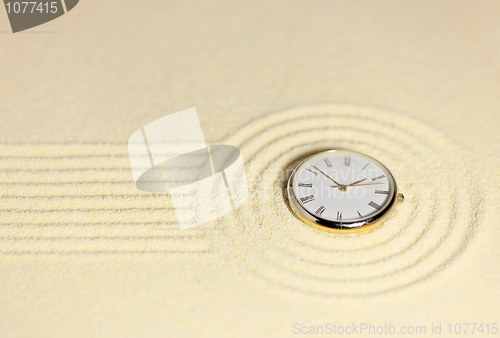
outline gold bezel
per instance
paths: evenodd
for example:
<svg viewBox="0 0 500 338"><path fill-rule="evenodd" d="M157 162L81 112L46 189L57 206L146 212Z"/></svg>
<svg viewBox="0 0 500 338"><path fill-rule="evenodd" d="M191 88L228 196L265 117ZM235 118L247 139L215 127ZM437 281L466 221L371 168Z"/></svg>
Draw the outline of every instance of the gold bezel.
<svg viewBox="0 0 500 338"><path fill-rule="evenodd" d="M305 223L320 230L336 233L341 233L346 234L363 232L373 229L387 219L394 210L398 197L398 190L396 182L391 172L379 161L365 154L344 149L336 149L319 152L308 157L298 164L288 179L287 189L287 193L290 205L295 214ZM394 187L392 196L390 196L390 202L385 206L383 210L377 213L372 217L367 218L360 221L333 221L320 218L305 209L299 202L293 189L293 179L298 169L307 161L312 158L322 154L337 152L340 151L346 151L364 156L371 159L381 165L390 175L388 178L392 183Z"/></svg>

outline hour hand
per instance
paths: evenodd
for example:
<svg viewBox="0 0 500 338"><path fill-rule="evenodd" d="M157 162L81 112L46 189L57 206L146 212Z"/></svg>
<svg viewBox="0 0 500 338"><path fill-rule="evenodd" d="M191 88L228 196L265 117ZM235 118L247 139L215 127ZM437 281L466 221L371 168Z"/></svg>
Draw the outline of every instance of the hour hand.
<svg viewBox="0 0 500 338"><path fill-rule="evenodd" d="M345 187L345 186L340 184L333 179L318 168L315 166L313 166L313 167L325 176L331 180L340 187Z"/></svg>

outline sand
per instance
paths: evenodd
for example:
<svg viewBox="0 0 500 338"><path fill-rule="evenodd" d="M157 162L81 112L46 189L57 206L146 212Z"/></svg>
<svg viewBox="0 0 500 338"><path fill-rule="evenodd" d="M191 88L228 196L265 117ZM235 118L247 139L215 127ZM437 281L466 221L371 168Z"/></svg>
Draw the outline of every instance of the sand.
<svg viewBox="0 0 500 338"><path fill-rule="evenodd" d="M429 336L432 326L442 322L443 335L449 323L497 323L500 272L499 221L500 157L497 150L500 101L500 24L497 19L500 6L495 0L478 3L397 1L369 2L165 2L99 1L86 0L59 19L23 33L11 34L5 12L0 11L1 119L0 132L0 337L205 337L281 337L294 336L294 325L355 324L425 326ZM170 195L141 192L134 187L126 143L133 131L158 118L196 105L206 141L211 144L229 144L241 148L250 195L246 205L215 222L184 231L178 228ZM406 198L387 222L369 233L347 236L322 232L302 223L291 213L283 190L289 172L299 160L314 152L334 148L346 148L376 157L390 169Z"/></svg>

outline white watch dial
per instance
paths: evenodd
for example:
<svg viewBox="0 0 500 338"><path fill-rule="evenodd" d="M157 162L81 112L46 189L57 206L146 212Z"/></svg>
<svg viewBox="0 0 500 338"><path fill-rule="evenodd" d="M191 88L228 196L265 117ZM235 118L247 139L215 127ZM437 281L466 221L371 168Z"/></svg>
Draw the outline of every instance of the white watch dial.
<svg viewBox="0 0 500 338"><path fill-rule="evenodd" d="M340 150L319 153L307 159L297 167L291 179L289 188L293 190L294 202L299 204L304 210L315 218L343 224L347 226L374 218L378 215L383 213L393 204L396 188L394 179L388 169L375 159L359 153Z"/></svg>

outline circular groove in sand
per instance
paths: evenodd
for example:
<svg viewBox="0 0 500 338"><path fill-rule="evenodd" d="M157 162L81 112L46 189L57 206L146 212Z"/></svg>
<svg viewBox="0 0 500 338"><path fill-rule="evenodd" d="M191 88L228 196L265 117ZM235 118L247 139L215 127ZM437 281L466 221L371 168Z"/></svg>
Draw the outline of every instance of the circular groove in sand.
<svg viewBox="0 0 500 338"><path fill-rule="evenodd" d="M349 106L324 106L299 108L260 117L230 136L226 141L239 146L245 157L250 196L247 204L233 215L241 226L229 231L228 236L240 236L228 242L241 244L239 248L228 246L233 250L243 250L247 269L258 276L290 290L330 296L358 296L388 292L422 281L445 267L463 251L478 222L475 216L478 206L477 197L464 193L479 183L468 178L462 165L456 163L462 154L451 142L437 132L415 120L374 109ZM347 238L343 235L327 234L308 227L290 213L283 191L283 184L286 178L276 176L272 171L288 169L286 164L316 150L339 146L372 154L388 166L395 176L401 191L405 193L407 200L385 224L371 232ZM411 175L416 172L424 177L435 171L440 174L440 180L419 185ZM330 123L332 119L339 121L337 126L321 126L321 122ZM379 141L376 145L365 141L366 138ZM330 131L336 137L325 135L324 131ZM270 198L262 198L262 193L269 194ZM459 221L465 215L470 215L465 221ZM462 177L461 184L457 184L457 177ZM374 280L380 286L373 288Z"/></svg>

